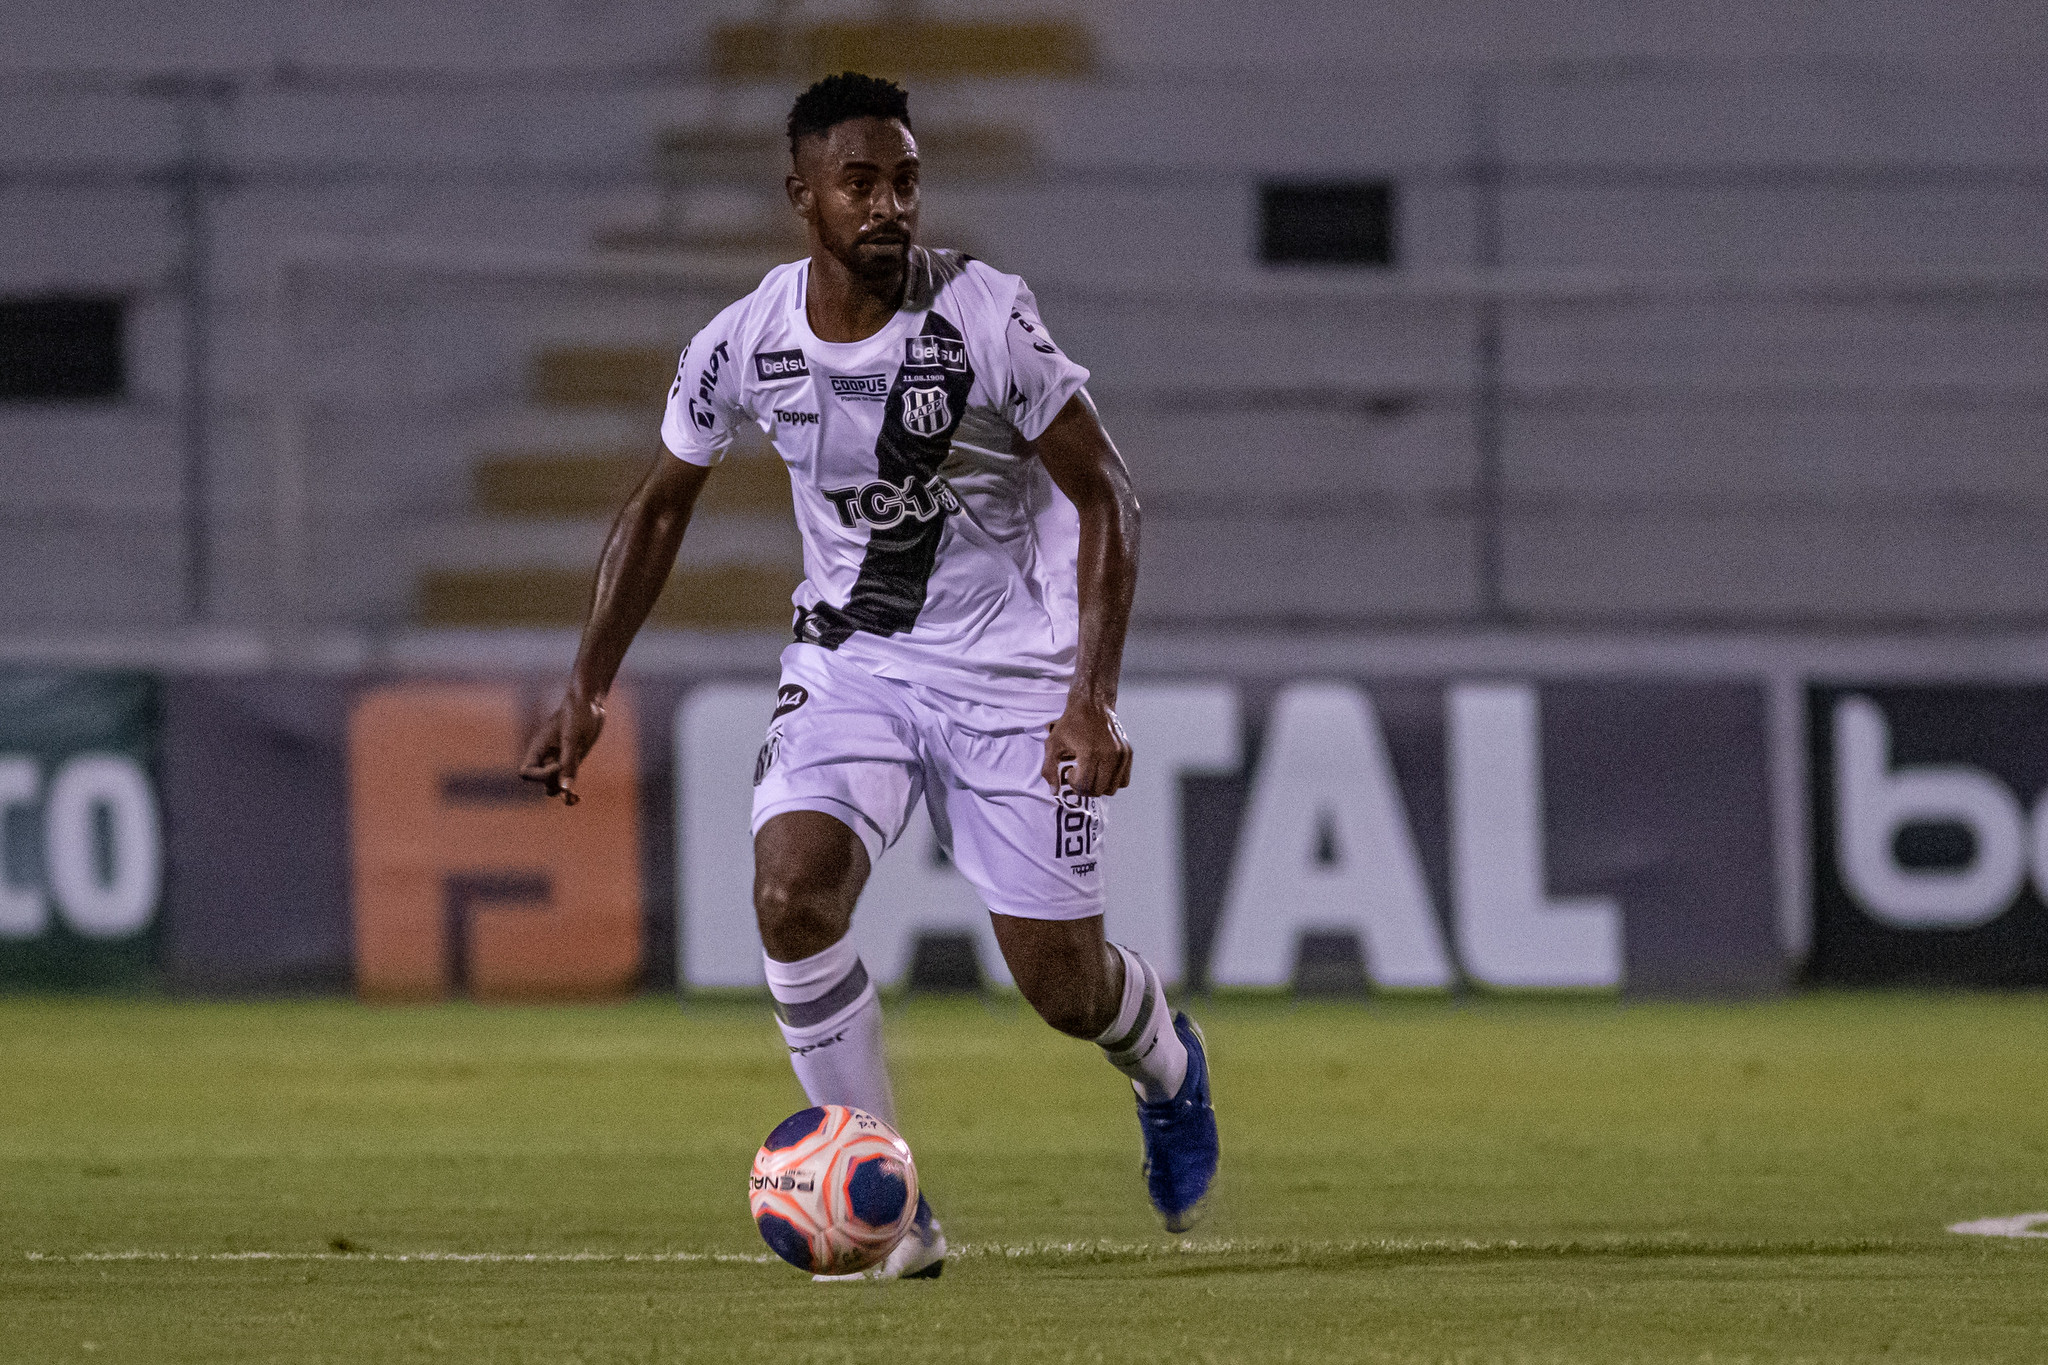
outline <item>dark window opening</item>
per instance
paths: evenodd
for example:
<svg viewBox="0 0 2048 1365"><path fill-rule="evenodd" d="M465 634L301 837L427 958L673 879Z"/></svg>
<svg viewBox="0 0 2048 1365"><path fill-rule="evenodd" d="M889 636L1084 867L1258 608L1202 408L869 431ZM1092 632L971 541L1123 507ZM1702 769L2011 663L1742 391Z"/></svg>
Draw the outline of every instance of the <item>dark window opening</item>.
<svg viewBox="0 0 2048 1365"><path fill-rule="evenodd" d="M82 401L119 399L125 395L124 304L120 299L83 297L0 298L0 400L39 401Z"/></svg>
<svg viewBox="0 0 2048 1365"><path fill-rule="evenodd" d="M1387 267L1394 264L1394 196L1392 183L1384 181L1328 183L1267 183L1260 187L1261 232L1260 259L1267 264L1336 264Z"/></svg>

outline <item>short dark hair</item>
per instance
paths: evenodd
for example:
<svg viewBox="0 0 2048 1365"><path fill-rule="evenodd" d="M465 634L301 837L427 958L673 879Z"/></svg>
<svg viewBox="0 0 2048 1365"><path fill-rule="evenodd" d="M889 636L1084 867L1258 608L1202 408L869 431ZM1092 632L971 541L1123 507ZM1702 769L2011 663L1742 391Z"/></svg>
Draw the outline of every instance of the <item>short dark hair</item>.
<svg viewBox="0 0 2048 1365"><path fill-rule="evenodd" d="M892 81L850 71L822 78L797 97L788 118L787 129L792 156L803 138L827 133L834 126L849 119L868 117L898 120L909 130L908 93Z"/></svg>

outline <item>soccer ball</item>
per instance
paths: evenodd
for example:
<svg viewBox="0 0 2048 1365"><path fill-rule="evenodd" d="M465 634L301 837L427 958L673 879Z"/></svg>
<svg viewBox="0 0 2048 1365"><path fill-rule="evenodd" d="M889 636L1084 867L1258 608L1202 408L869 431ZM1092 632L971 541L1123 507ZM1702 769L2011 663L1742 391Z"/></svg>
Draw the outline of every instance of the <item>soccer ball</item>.
<svg viewBox="0 0 2048 1365"><path fill-rule="evenodd" d="M882 1261L909 1229L918 1205L918 1181L910 1148L889 1124L865 1112L838 1104L803 1109L778 1124L756 1155L750 1177L750 1208L764 1240L784 1261L815 1274L853 1274Z"/></svg>

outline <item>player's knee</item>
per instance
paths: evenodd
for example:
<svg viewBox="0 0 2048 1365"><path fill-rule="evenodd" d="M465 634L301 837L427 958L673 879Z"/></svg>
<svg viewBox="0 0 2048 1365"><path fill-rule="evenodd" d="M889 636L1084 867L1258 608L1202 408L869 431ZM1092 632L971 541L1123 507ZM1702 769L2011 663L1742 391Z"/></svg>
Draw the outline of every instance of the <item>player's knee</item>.
<svg viewBox="0 0 2048 1365"><path fill-rule="evenodd" d="M763 944L771 956L784 961L795 960L824 950L844 936L850 920L834 889L807 885L795 879L773 875L757 877L754 892L755 910Z"/></svg>

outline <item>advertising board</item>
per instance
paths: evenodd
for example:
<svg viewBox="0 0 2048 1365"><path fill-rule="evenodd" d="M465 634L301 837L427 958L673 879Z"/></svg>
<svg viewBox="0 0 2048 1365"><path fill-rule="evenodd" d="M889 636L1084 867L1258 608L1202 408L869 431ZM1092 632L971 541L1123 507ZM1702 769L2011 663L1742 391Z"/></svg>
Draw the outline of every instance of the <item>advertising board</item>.
<svg viewBox="0 0 2048 1365"><path fill-rule="evenodd" d="M133 985L153 979L156 974L164 877L164 818L156 783L159 696L156 681L142 674L59 671L0 672L0 985L87 988Z"/></svg>
<svg viewBox="0 0 2048 1365"><path fill-rule="evenodd" d="M1849 984L1893 983L2010 986L2048 985L2048 686L1952 684L1855 686L1813 685L1808 698L1814 878L1814 939L1807 972L1816 981Z"/></svg>

